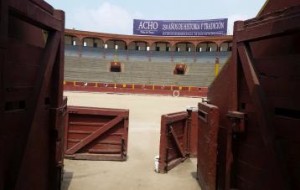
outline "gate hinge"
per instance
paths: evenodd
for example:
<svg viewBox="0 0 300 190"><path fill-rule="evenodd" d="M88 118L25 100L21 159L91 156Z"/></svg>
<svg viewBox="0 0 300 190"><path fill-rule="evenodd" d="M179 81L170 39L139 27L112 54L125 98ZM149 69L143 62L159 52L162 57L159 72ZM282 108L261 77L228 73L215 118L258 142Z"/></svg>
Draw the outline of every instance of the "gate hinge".
<svg viewBox="0 0 300 190"><path fill-rule="evenodd" d="M233 132L240 133L246 132L245 131L245 120L246 114L241 112L235 111L230 111L227 113L227 117L232 121L232 126Z"/></svg>
<svg viewBox="0 0 300 190"><path fill-rule="evenodd" d="M64 106L54 108L50 108L50 110L60 114L62 115L66 113L67 109L67 104L62 105Z"/></svg>
<svg viewBox="0 0 300 190"><path fill-rule="evenodd" d="M205 103L209 103L209 99L206 97L202 97L202 102Z"/></svg>

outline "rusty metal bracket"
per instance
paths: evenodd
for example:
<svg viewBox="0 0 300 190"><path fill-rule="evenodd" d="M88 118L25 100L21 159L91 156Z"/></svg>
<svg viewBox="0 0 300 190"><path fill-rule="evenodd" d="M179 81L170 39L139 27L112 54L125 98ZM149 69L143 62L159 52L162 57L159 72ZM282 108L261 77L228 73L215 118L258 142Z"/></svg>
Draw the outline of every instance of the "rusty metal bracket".
<svg viewBox="0 0 300 190"><path fill-rule="evenodd" d="M65 104L59 107L50 108L50 111L52 111L56 113L58 113L62 115L66 114L67 112L67 104Z"/></svg>
<svg viewBox="0 0 300 190"><path fill-rule="evenodd" d="M242 112L234 111L230 111L227 113L227 117L232 121L232 126L233 132L237 133L241 133L245 132L245 120L246 114Z"/></svg>
<svg viewBox="0 0 300 190"><path fill-rule="evenodd" d="M209 99L206 97L202 97L202 102L205 103L209 103Z"/></svg>

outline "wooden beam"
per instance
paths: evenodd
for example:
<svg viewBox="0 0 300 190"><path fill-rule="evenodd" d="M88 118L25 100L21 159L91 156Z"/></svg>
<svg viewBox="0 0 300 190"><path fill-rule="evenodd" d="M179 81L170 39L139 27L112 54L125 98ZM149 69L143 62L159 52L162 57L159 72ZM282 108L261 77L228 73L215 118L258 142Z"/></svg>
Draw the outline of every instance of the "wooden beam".
<svg viewBox="0 0 300 190"><path fill-rule="evenodd" d="M63 91L64 71L64 54L65 48L64 33L62 30L61 35L61 40L57 53L56 59L53 70L53 78L51 83L53 88L51 96L52 98L51 107L60 107L63 103ZM55 10L53 13L55 18L59 19L61 21L60 23L62 28L64 28L65 24L65 15L63 11ZM34 0L39 2L43 2L44 1Z"/></svg>
<svg viewBox="0 0 300 190"><path fill-rule="evenodd" d="M160 173L164 173L167 172L167 165L168 161L167 156L168 158L167 141L167 124L166 115L162 115L161 118L161 125L160 136L159 159L159 165L158 170Z"/></svg>
<svg viewBox="0 0 300 190"><path fill-rule="evenodd" d="M37 72L38 75L36 79L36 83L34 87L33 92L28 104L28 110L27 119L32 121L28 122L24 122L30 124L31 127L35 122L35 120L39 118L37 118L38 113L36 113L36 110L38 110L38 106L42 106L39 103L43 101L43 94L48 86L48 84L51 78L52 71L56 56L57 50L61 40L59 32L55 32L50 34L49 35L45 49L41 59L41 63Z"/></svg>
<svg viewBox="0 0 300 190"><path fill-rule="evenodd" d="M117 124L121 122L124 118L125 117L119 116L117 117L106 124L100 128L95 131L91 134L83 139L82 140L80 143L76 144L72 147L70 149L66 150L66 154L73 154L77 152L79 150L84 147L91 142L106 132Z"/></svg>
<svg viewBox="0 0 300 190"><path fill-rule="evenodd" d="M272 124L271 120L272 116L269 113L267 103L267 99L263 89L259 82L259 80L254 68L252 59L250 51L250 47L246 47L246 44L242 43L238 45L238 51L242 66L249 92L255 108L257 114L258 122L262 138L267 151L266 150L266 155L270 155L270 157L275 159L270 160L271 166L267 169L269 169L270 174L274 175L274 180L276 180L280 186L279 190L280 189L288 189L288 181L284 174L286 169L283 163L279 161L278 156L276 149L275 140L274 130L271 124Z"/></svg>
<svg viewBox="0 0 300 190"><path fill-rule="evenodd" d="M183 149L180 144L178 140L178 138L172 126L170 126L170 131L177 147L182 157L186 157L185 156Z"/></svg>
<svg viewBox="0 0 300 190"><path fill-rule="evenodd" d="M247 24L241 28L235 31L235 40L238 42L249 41L267 39L272 38L276 36L285 35L292 32L295 32L300 29L300 20L299 13L297 14L296 15L293 11L292 9L290 15L287 14L290 12L284 13L286 14L281 13L283 16L278 15L279 13L277 13L261 20L255 19L244 22ZM300 10L299 6L297 10ZM273 18L272 16L276 16L276 19L275 17Z"/></svg>
<svg viewBox="0 0 300 190"><path fill-rule="evenodd" d="M74 114L78 113L79 112L80 114L84 113L88 113L90 115L95 115L112 116L120 116L122 115L124 117L128 116L128 110L112 109L106 109L96 108L94 109L90 107L76 106L68 106L69 113ZM86 111L86 112L83 111L87 110ZM76 110L78 109L79 111Z"/></svg>
<svg viewBox="0 0 300 190"><path fill-rule="evenodd" d="M176 115L172 115L168 116L168 115L166 116L167 124L169 124L183 120L187 119L188 118L188 114L185 112L186 113L181 114L183 113Z"/></svg>
<svg viewBox="0 0 300 190"><path fill-rule="evenodd" d="M250 95L251 98L257 109L256 108L259 123L262 135L263 140L268 149L273 151L273 142L270 136L270 132L268 128L269 128L270 123L267 109L266 102L262 102L262 99L266 99L261 86L260 85L258 77L253 66L253 63L250 57L248 50L245 46L244 44L240 44L238 47L239 56L241 60L241 63L246 81Z"/></svg>
<svg viewBox="0 0 300 190"><path fill-rule="evenodd" d="M254 67L253 68L253 63L251 59L250 58L249 53L245 46L246 45L240 45L236 48L238 48L238 52L240 57L242 66L246 80L250 94L250 95L254 93L256 87L261 85L260 84L260 83Z"/></svg>
<svg viewBox="0 0 300 190"><path fill-rule="evenodd" d="M55 13L54 12L54 8L50 5L44 1L38 0L30 0L31 2L37 5L43 9L44 10L51 14Z"/></svg>
<svg viewBox="0 0 300 190"><path fill-rule="evenodd" d="M52 75L52 71L55 60L58 47L60 43L61 37L60 32L50 32L45 49L41 58L39 69L37 73L36 83L33 90L32 95L28 102L28 110L25 123L27 125L26 128L28 132L25 136L27 140L24 142L27 142L23 151L23 156L20 167L19 173L18 177L26 176L28 171L27 169L27 163L30 156L30 150L33 144L37 143L35 140L36 133L36 129L42 126L38 126L39 114L37 111L41 107L43 106L44 96L45 93ZM22 189L22 182L25 180L17 179L16 189Z"/></svg>
<svg viewBox="0 0 300 190"><path fill-rule="evenodd" d="M62 21L58 19L44 10L42 9L34 3L30 1L10 0L9 1L9 6L12 11L11 13L20 19L42 28L47 30L51 29L49 30L63 31L64 29L61 24Z"/></svg>

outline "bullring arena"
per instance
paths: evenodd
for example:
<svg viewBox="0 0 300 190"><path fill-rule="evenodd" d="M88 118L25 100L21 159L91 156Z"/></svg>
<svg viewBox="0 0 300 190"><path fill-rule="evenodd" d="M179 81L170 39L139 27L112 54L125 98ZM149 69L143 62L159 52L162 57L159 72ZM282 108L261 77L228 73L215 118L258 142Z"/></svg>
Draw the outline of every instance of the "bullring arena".
<svg viewBox="0 0 300 190"><path fill-rule="evenodd" d="M65 90L80 90L88 89L89 91L151 94L155 94L191 96L206 96L207 88L221 69L231 54L232 44L232 36L192 37L194 38L182 37L165 37L125 35L109 34L71 30L67 29L65 32Z"/></svg>
<svg viewBox="0 0 300 190"><path fill-rule="evenodd" d="M267 0L254 18L233 23L233 35L227 35L227 18L204 20L145 20L133 19L133 35L106 33L65 28L65 12L54 8L44 0L0 0L0 190L40 190L149 189L256 190L300 190L300 64L300 0ZM164 8L162 0L156 9ZM77 13L78 18L85 16Z"/></svg>
<svg viewBox="0 0 300 190"><path fill-rule="evenodd" d="M182 164L172 170L167 174L160 174L155 172L154 157L159 154L160 124L161 115L180 111L184 110L188 107L192 106L196 107L198 102L202 100L198 98L175 97L163 96L138 95L128 94L111 94L97 93L75 92L65 92L65 95L68 96L68 104L73 105L110 108L130 109L128 158L126 162L104 161L95 161L65 160L65 167L64 180L62 186L65 190L70 189L74 190L85 189L168 189L199 189L199 185L195 179L196 175L196 159L194 158L187 160Z"/></svg>
<svg viewBox="0 0 300 190"><path fill-rule="evenodd" d="M98 189L99 182L104 189L199 189L196 179L196 159L192 158L170 171L165 175L154 172L155 156L159 156L161 115L183 111L190 107L197 108L198 104L207 94L207 87L217 75L231 54L232 44L232 36L202 37L187 38L183 37L163 37L107 34L72 30L67 29L65 33L65 79L64 86L65 90L81 91L81 93L66 91L64 95L68 96L68 105L109 108L129 109L128 159L122 163L107 161L94 161L66 160L63 188L68 189Z"/></svg>

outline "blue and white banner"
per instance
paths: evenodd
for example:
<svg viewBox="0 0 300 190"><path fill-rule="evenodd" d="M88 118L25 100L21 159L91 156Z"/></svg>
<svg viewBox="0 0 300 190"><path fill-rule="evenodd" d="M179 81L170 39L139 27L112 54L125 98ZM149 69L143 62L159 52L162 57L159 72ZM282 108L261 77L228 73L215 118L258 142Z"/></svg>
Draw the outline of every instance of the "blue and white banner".
<svg viewBox="0 0 300 190"><path fill-rule="evenodd" d="M142 20L134 19L133 26L133 34L138 35L145 35L168 36L210 36L227 35L227 25L228 19L222 19L200 20Z"/></svg>

